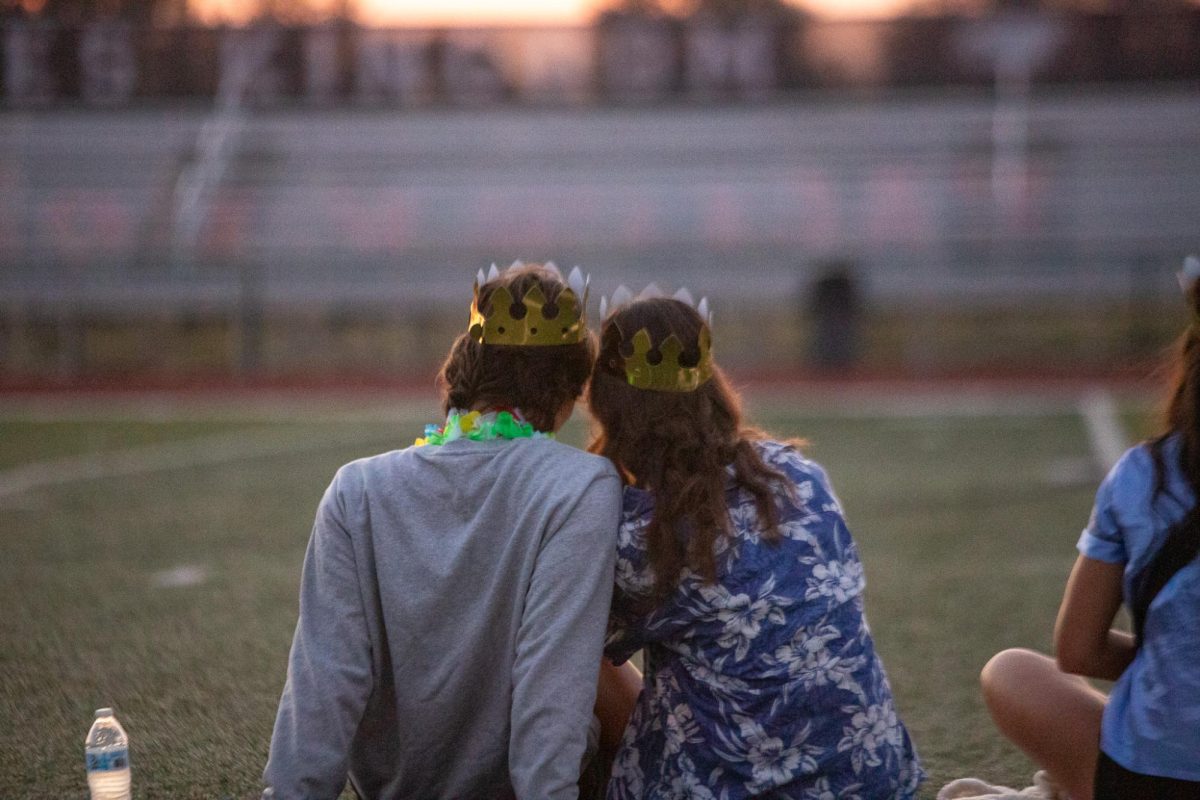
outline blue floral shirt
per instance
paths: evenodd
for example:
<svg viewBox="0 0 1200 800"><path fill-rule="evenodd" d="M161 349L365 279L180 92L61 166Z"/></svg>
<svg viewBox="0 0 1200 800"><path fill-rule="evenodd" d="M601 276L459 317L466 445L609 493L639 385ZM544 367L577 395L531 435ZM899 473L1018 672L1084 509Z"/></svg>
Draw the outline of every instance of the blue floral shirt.
<svg viewBox="0 0 1200 800"><path fill-rule="evenodd" d="M780 492L781 540L764 542L753 497L730 481L726 492L734 535L717 540L718 580L714 585L685 569L678 590L648 614L643 605L655 578L647 563L644 532L653 512L652 494L627 486L618 546L616 586L605 653L618 664L640 649L645 651L645 684L615 760L608 799L677 798L732 800L757 796L819 800L872 800L913 798L923 775L908 733L897 716L892 694L863 613L864 572L840 508L822 469L791 446L768 440L757 445L764 460L792 480L794 499Z"/></svg>

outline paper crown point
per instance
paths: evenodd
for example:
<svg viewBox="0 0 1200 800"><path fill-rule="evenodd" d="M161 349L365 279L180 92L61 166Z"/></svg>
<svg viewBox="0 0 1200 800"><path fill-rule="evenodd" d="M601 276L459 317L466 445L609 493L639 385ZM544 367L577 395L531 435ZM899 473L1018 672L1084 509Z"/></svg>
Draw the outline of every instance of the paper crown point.
<svg viewBox="0 0 1200 800"><path fill-rule="evenodd" d="M521 298L516 298L507 286L500 286L494 289L485 308L480 308L480 291L482 284L477 280L470 312L469 335L480 344L520 346L545 346L578 344L587 337L586 308L590 278L584 278L580 271L578 280L570 282L559 293L553 302L548 301L539 284L532 285ZM487 280L500 277L494 264ZM576 283L583 287L580 293L573 287ZM520 262L515 262L510 270L517 267ZM578 268L571 274L574 280Z"/></svg>
<svg viewBox="0 0 1200 800"><path fill-rule="evenodd" d="M567 279L567 284L576 295L578 297L582 297L587 293L590 286L590 276L585 276L577 264L572 269Z"/></svg>
<svg viewBox="0 0 1200 800"><path fill-rule="evenodd" d="M636 296L623 283L614 291L610 299L602 295L600 301L600 316L601 320L605 319L610 311L615 311L619 308L637 300L660 298L667 296L656 283L650 283ZM695 300L693 294L685 287L681 287L671 298L694 308L707 325L712 326L712 316L707 297L702 297L698 304Z"/></svg>

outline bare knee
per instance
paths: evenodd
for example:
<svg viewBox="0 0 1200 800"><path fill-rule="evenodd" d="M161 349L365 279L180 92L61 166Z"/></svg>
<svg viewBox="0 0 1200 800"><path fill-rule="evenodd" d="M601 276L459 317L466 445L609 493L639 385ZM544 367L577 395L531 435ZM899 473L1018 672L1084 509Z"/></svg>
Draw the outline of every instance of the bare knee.
<svg viewBox="0 0 1200 800"><path fill-rule="evenodd" d="M989 701L1002 696L1006 696L1029 686L1031 680L1057 670L1055 663L1050 657L1028 649L1012 648L1001 652L991 658L981 671L980 680L984 696Z"/></svg>
<svg viewBox="0 0 1200 800"><path fill-rule="evenodd" d="M1045 769L1074 797L1090 797L1104 698L1081 678L1063 673L1052 658L1030 650L1014 649L1001 652L992 658L981 671L981 683L985 704L999 731Z"/></svg>

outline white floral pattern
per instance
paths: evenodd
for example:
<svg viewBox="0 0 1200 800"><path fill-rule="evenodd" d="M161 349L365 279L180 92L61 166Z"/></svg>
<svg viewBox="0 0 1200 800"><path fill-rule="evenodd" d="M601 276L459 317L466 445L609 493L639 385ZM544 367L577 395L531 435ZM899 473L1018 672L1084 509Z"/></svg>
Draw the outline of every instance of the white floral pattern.
<svg viewBox="0 0 1200 800"><path fill-rule="evenodd" d="M902 732L891 701L863 708L848 707L843 710L851 714L850 725L843 729L844 736L838 744L838 752L850 752L855 771L861 771L864 766L873 767L881 765L886 753L902 743Z"/></svg>
<svg viewBox="0 0 1200 800"><path fill-rule="evenodd" d="M845 604L848 599L861 593L866 585L861 562L854 560L845 562L835 561L813 564L812 577L806 579L808 588L805 594L805 600L814 600L824 597L832 598L836 604Z"/></svg>
<svg viewBox="0 0 1200 800"><path fill-rule="evenodd" d="M617 582L606 653L618 663L643 648L646 662L646 683L615 761L607 798L611 800L678 798L737 800L763 795L810 800L906 800L915 796L923 775L908 733L897 716L891 692L863 615L864 574L857 551L823 470L789 445L767 441L757 445L765 461L792 479L792 493L779 492L782 538L765 543L753 498L731 484L727 495L734 535L717 548L719 580L713 585L686 571L676 592L654 610L646 611L646 597L655 577L646 562L644 531L653 510L653 496L632 487L626 490L624 515L618 543Z"/></svg>
<svg viewBox="0 0 1200 800"><path fill-rule="evenodd" d="M765 580L754 599L745 593L732 594L722 584L700 585L698 589L703 600L715 611L717 620L724 626L717 640L718 648L733 649L737 660L745 660L751 644L760 634L765 624L783 625L786 621L784 609L794 603L790 598L773 595L774 577Z"/></svg>

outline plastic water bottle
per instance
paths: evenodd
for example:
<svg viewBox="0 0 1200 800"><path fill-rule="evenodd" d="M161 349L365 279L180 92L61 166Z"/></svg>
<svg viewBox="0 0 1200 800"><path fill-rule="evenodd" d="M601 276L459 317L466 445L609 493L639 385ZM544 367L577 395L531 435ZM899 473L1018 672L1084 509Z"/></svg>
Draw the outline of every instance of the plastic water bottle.
<svg viewBox="0 0 1200 800"><path fill-rule="evenodd" d="M101 708L96 711L96 717L85 742L86 769L91 800L131 800L131 777L127 734L115 717L111 708Z"/></svg>

